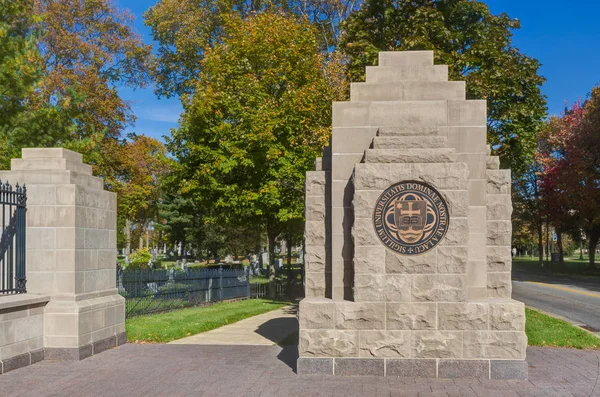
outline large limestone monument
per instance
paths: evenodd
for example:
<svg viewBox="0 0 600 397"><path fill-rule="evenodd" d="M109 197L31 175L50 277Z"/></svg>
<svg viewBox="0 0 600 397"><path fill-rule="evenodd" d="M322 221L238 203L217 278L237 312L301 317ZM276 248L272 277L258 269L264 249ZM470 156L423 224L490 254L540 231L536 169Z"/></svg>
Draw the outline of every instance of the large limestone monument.
<svg viewBox="0 0 600 397"><path fill-rule="evenodd" d="M366 82L351 84L351 102L333 103L333 132L331 143L306 178L306 298L300 302L299 374L362 375L416 377L510 379L527 377L524 304L511 299L511 225L510 170L499 170L499 162L486 143L486 100L465 100L465 82L448 82L448 66L435 64L433 51L381 52L378 67L366 67Z"/></svg>

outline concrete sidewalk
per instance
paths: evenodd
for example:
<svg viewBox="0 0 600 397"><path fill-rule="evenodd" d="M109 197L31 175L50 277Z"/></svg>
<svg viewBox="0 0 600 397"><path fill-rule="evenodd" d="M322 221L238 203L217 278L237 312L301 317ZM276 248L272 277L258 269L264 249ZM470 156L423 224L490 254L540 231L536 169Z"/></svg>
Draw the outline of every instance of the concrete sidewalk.
<svg viewBox="0 0 600 397"><path fill-rule="evenodd" d="M276 344L298 330L297 311L297 306L293 305L259 315L207 332L194 335L171 342L169 344L190 344L213 345L266 345L268 346Z"/></svg>

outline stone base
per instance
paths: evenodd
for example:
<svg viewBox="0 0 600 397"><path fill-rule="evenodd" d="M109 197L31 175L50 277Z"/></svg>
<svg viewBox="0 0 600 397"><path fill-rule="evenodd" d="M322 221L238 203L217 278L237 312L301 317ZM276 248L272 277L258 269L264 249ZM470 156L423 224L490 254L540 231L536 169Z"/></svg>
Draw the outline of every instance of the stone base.
<svg viewBox="0 0 600 397"><path fill-rule="evenodd" d="M121 345L127 343L127 336L125 332L119 334L76 348L45 348L45 360L64 361L73 361L82 360L91 356Z"/></svg>
<svg viewBox="0 0 600 397"><path fill-rule="evenodd" d="M378 359L356 358L315 358L299 357L297 363L297 375L326 375L349 376L380 376L397 377L463 379L467 378L488 379L528 379L528 366L525 360L491 360L429 359Z"/></svg>

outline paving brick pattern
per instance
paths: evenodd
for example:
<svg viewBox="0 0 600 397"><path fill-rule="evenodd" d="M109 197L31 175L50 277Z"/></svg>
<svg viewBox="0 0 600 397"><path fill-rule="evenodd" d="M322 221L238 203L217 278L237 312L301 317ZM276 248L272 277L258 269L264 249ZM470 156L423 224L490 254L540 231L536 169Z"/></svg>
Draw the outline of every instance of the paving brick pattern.
<svg viewBox="0 0 600 397"><path fill-rule="evenodd" d="M527 381L415 379L407 378L297 376L293 369L297 355L297 347L257 346L162 345L140 345L128 344L78 362L55 362L45 361L0 375L0 397L16 396L39 397L46 396L125 397L144 396L229 396L340 396L344 397L363 396L377 397L422 396L499 396L503 397L522 396L600 396L599 371L600 351L586 351L546 348L528 348L529 377Z"/></svg>

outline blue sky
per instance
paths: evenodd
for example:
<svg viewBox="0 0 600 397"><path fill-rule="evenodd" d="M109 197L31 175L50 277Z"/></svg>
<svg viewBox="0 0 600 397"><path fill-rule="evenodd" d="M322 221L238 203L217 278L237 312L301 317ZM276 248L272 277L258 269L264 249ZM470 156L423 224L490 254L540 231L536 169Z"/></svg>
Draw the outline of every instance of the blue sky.
<svg viewBox="0 0 600 397"><path fill-rule="evenodd" d="M600 13L600 2L592 1L568 3L556 0L486 0L494 14L505 12L521 21L521 29L515 32L514 45L527 55L537 58L543 64L539 73L547 79L542 92L547 96L550 115L559 114L565 109L565 101L570 103L584 98L593 86L600 83L600 31L597 27L597 17ZM158 99L153 92L153 88L140 90L121 89L120 92L124 99L130 101L137 120L134 126L127 131L144 134L160 139L176 126L181 107L177 99ZM152 39L149 30L143 24L142 13L156 2L155 0L118 0L119 7L128 8L137 16L135 24L138 31L147 43L151 43Z"/></svg>

